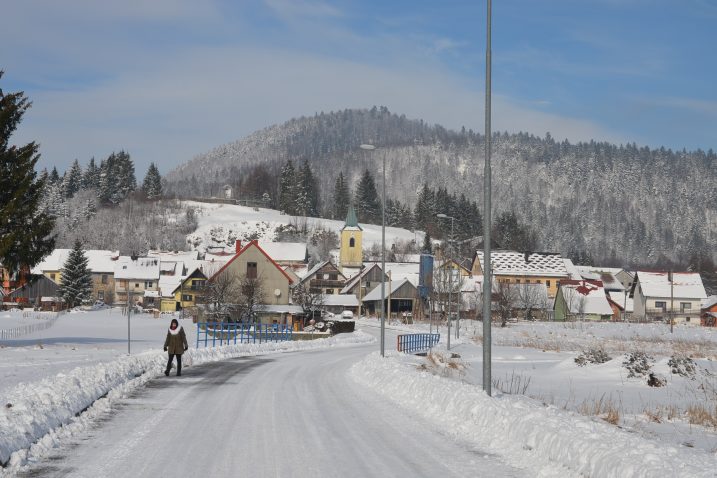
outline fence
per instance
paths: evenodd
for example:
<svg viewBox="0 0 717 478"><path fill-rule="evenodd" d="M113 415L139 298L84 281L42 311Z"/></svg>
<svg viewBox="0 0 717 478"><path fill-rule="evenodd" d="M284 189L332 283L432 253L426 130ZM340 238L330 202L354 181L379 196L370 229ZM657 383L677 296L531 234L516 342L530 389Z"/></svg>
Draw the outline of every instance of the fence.
<svg viewBox="0 0 717 478"><path fill-rule="evenodd" d="M423 352L429 349L438 343L440 339L440 334L405 334L397 336L397 349L399 352L412 353Z"/></svg>
<svg viewBox="0 0 717 478"><path fill-rule="evenodd" d="M204 347L244 343L280 342L293 340L293 330L289 325L273 324L258 324L223 322L197 322L197 334L196 347L203 345Z"/></svg>
<svg viewBox="0 0 717 478"><path fill-rule="evenodd" d="M52 318L48 319L36 324L30 324L16 327L4 330L0 330L0 340L7 340L17 338L29 334L47 329L53 326L59 315L59 313L54 313ZM45 318L40 315L39 316L35 316L32 318Z"/></svg>

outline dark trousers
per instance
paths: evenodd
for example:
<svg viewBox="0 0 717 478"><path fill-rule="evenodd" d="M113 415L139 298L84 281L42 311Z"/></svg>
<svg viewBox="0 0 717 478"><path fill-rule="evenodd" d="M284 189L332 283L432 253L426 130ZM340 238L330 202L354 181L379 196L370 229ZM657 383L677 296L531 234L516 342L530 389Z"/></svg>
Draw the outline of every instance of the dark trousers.
<svg viewBox="0 0 717 478"><path fill-rule="evenodd" d="M168 374L171 369L172 362L174 357L176 356L177 362L177 375L181 375L182 362L181 361L181 354L169 354L169 356L166 369L165 374Z"/></svg>

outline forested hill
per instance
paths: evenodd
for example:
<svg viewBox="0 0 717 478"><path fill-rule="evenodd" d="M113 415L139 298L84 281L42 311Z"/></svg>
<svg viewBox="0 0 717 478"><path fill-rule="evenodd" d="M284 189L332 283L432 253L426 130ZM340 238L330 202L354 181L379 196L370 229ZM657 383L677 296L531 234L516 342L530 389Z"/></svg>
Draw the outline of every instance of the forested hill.
<svg viewBox="0 0 717 478"><path fill-rule="evenodd" d="M717 231L717 156L712 150L688 152L595 142L572 144L522 133L494 133L493 178L494 214L510 210L536 231L539 249L564 252L586 251L594 262L628 265L666 265L671 260L686 265L700 259L715 258L714 237ZM319 184L319 210L330 208L335 181L341 171L353 190L367 168L380 181L381 160L386 155L388 197L413 206L424 183L482 204L484 137L469 130L455 131L390 113L386 108L373 108L369 110L347 110L289 120L283 125L272 126L199 156L166 175L168 190L183 195L217 195L224 184L233 185L238 197L277 201L281 168L290 158L296 165L307 160ZM373 153L362 150L358 146L369 141L378 147Z"/></svg>

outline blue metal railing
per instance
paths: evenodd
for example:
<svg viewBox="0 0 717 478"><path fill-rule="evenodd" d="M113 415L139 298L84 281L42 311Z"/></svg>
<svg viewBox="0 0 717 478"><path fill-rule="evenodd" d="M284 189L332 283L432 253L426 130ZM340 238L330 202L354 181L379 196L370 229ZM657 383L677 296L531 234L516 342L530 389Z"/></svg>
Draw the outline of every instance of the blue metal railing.
<svg viewBox="0 0 717 478"><path fill-rule="evenodd" d="M293 330L290 326L281 324L259 324L224 322L197 322L197 334L196 347L212 347L232 344L274 342L289 341L293 340Z"/></svg>
<svg viewBox="0 0 717 478"><path fill-rule="evenodd" d="M440 334L431 334L424 333L420 334L405 334L397 336L397 349L399 352L412 353L422 352L426 351L437 344L440 339Z"/></svg>

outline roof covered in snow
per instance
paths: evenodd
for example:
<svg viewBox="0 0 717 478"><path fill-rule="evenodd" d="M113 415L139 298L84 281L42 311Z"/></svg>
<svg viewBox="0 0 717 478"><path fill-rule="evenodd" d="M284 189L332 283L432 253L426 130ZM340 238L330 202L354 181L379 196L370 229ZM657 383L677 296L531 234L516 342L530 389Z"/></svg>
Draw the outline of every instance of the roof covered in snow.
<svg viewBox="0 0 717 478"><path fill-rule="evenodd" d="M407 279L415 286L417 286L419 282L419 263L395 262L386 262L386 272L389 274L392 281ZM381 262L375 262L380 268ZM367 266L373 263L366 263Z"/></svg>
<svg viewBox="0 0 717 478"><path fill-rule="evenodd" d="M701 308L703 309L707 309L717 304L717 295L713 295L706 298L702 301Z"/></svg>
<svg viewBox="0 0 717 478"><path fill-rule="evenodd" d="M587 281L567 281L561 282L560 289L571 314L601 315L612 315L613 311L608 301L604 289L599 282Z"/></svg>
<svg viewBox="0 0 717 478"><path fill-rule="evenodd" d="M142 257L135 260L128 256L121 256L115 263L115 269L114 274L116 279L158 280L160 276L159 270L160 266L160 259L157 257Z"/></svg>
<svg viewBox="0 0 717 478"><path fill-rule="evenodd" d="M275 262L304 262L307 257L307 245L303 243L275 242L259 241L259 245Z"/></svg>
<svg viewBox="0 0 717 478"><path fill-rule="evenodd" d="M149 257L159 257L162 262L181 262L194 261L198 260L198 256L199 252L195 250L193 251L149 251L147 255Z"/></svg>
<svg viewBox="0 0 717 478"><path fill-rule="evenodd" d="M674 272L672 285L668 276L668 272L657 272L637 271L637 281L642 291L642 295L646 297L668 298L672 296L676 299L705 299L707 296L699 273L685 272Z"/></svg>
<svg viewBox="0 0 717 478"><path fill-rule="evenodd" d="M393 294L407 283L414 285L407 279L401 279L403 280L396 281L386 282L385 289L385 297L387 298ZM381 299L381 286L380 284L375 287L364 297L362 299L363 302L380 301Z"/></svg>
<svg viewBox="0 0 717 478"><path fill-rule="evenodd" d="M358 300L356 296L351 294L327 294L323 296L324 298L324 306L329 306L357 307L359 304Z"/></svg>
<svg viewBox="0 0 717 478"><path fill-rule="evenodd" d="M615 277L616 271L614 274L613 272L598 268L594 268L591 266L576 266L577 270L579 271L581 280L585 280L602 281L604 290L613 291L623 291L625 288L619 280ZM622 269L613 269L619 271Z"/></svg>
<svg viewBox="0 0 717 478"><path fill-rule="evenodd" d="M88 268L95 273L112 273L114 270L115 261L119 256L119 251L99 250L86 250L84 253L88 260ZM69 256L71 249L55 249L51 254L33 268L31 272L34 274L40 274L51 271L60 271L63 267Z"/></svg>
<svg viewBox="0 0 717 478"><path fill-rule="evenodd" d="M626 311L626 312L631 313L634 311L634 299L629 297L629 293L625 295L625 292L615 291L609 291L608 294L610 299Z"/></svg>
<svg viewBox="0 0 717 478"><path fill-rule="evenodd" d="M491 267L495 275L509 275L530 276L553 277L568 277L568 273L564 261L559 253L524 253L513 251L497 250L491 252ZM483 251L476 251L476 258L482 266L484 262Z"/></svg>

